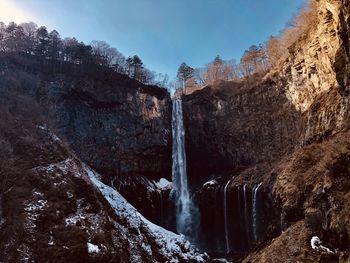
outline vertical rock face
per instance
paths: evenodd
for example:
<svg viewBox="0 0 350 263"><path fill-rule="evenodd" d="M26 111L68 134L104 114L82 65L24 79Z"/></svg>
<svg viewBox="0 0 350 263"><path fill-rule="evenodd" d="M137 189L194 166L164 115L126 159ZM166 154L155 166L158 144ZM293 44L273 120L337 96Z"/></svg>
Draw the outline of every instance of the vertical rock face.
<svg viewBox="0 0 350 263"><path fill-rule="evenodd" d="M23 94L35 99L45 111L57 135L70 145L78 157L103 175L104 182L115 187L135 206L148 218L158 222L159 216L158 209L161 198L160 193L153 181L164 177L171 181L171 101L169 93L164 89L153 86L148 86L112 71L97 67L86 67L69 64L56 65L54 61L38 61L36 57L26 56L2 55L0 66L3 73L0 83L5 87L1 90L5 95L7 85L20 94Z"/></svg>
<svg viewBox="0 0 350 263"><path fill-rule="evenodd" d="M55 108L57 125L61 134L65 136L79 156L106 175L115 176L125 176L142 175L150 179L170 178L171 156L171 126L170 122L171 106L171 100L165 90L159 89L155 95L146 90L141 89L129 89L120 86L116 83L109 83L110 87L103 87L101 83L94 92L84 91L84 83L77 89L72 89L73 83L68 88L54 87L59 93L59 100ZM92 83L85 83L86 86Z"/></svg>
<svg viewBox="0 0 350 263"><path fill-rule="evenodd" d="M319 1L318 6L318 18L317 23L306 36L295 44L291 49L289 58L284 65L281 75L287 80L287 84L284 88L284 93L288 99L303 116L301 123L302 127L299 142L303 144L324 138L344 128L349 127L346 120L349 116L349 95L348 70L350 63L349 50L349 30L348 26L349 6L345 1Z"/></svg>
<svg viewBox="0 0 350 263"><path fill-rule="evenodd" d="M104 175L104 181L118 189L121 193L149 219L160 224L160 215L157 208L161 205L160 193L152 181L164 178L171 180L171 104L170 97L166 90L155 87L148 87L141 84L135 87L117 81L113 82L97 83L90 80L78 84L74 82L59 86L51 85L49 97L56 100L54 111L57 126L59 131L59 135L66 139L80 158Z"/></svg>
<svg viewBox="0 0 350 263"><path fill-rule="evenodd" d="M253 248L269 236L278 234L279 228L279 215L276 211L269 196L270 192L268 188L264 188L258 184L243 184L233 179L223 180L223 178L217 178L204 184L200 190L196 192L196 200L198 204L201 215L200 220L200 244L204 250L215 255L239 254L243 254Z"/></svg>
<svg viewBox="0 0 350 263"><path fill-rule="evenodd" d="M341 1L319 1L318 6L318 23L311 28L310 32L291 47L289 57L283 64L282 68L274 70L262 80L255 84L243 83L222 82L187 96L184 100L185 123L187 136L187 148L190 177L193 183L203 182L211 174L228 172L238 165L250 165L266 161L272 161L298 147L312 142L321 140L349 126L347 120L349 116L349 83L348 78L349 58L349 4Z"/></svg>
<svg viewBox="0 0 350 263"><path fill-rule="evenodd" d="M241 165L248 166L258 162L272 160L284 153L290 151L297 141L300 130L298 120L300 115L277 87L279 83L274 81L269 81L258 86L250 88L241 84L229 83L223 83L217 87L207 87L203 91L191 94L184 99L185 124L186 130L186 145L188 160L189 178L192 184L204 183L213 174L229 173L236 167Z"/></svg>
<svg viewBox="0 0 350 263"><path fill-rule="evenodd" d="M262 79L251 83L222 82L205 88L183 98L187 156L190 183L192 188L199 189L196 194L201 214L203 244L225 253L225 238L223 203L223 189L229 179L233 180L227 194L236 208L241 207L239 211L229 208L227 213L234 219L237 225L242 224L239 220L244 209L237 194L246 185L251 189L262 182L262 213L257 220L258 225L264 222L265 232L258 233L256 245L265 240L280 236L267 247L249 257L246 262L269 262L280 254L284 256L292 255L290 262L309 260L329 262L330 258L326 259L311 253L309 248L304 246L312 234L318 234L331 245L344 251L345 255L349 255L349 217L345 212L349 206L348 195L350 189L345 181L348 176L349 155L350 143L348 137L350 115L349 102L350 33L349 28L350 7L348 1L320 0L317 4L317 23L290 48L288 59ZM293 236L288 244L292 246L283 252L281 244L285 244L286 234L279 236L280 229L287 230ZM251 233L241 243L232 240L230 244L236 251L249 249L249 244L243 248L239 246L248 243ZM217 218L213 219L212 212L215 206ZM212 178L216 179L216 184L208 184ZM241 234L242 226L233 232ZM336 258L346 258L337 253ZM305 233L297 233L301 228Z"/></svg>
<svg viewBox="0 0 350 263"><path fill-rule="evenodd" d="M124 75L119 74L109 69L88 65L60 64L55 61L43 61L35 57L23 55L1 54L0 68L2 72L1 84L11 86L12 90L34 97L41 106L46 109L47 114L51 119L59 135L67 140L77 154L87 163L107 176L122 175L142 175L150 179L171 178L171 101L169 93L165 89L154 86L145 85ZM17 79L16 83L13 79Z"/></svg>

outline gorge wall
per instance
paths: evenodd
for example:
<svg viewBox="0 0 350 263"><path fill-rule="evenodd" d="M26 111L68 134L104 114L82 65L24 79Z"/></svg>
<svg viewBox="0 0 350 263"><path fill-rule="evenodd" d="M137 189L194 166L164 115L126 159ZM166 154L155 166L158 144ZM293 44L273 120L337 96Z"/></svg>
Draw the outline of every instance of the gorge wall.
<svg viewBox="0 0 350 263"><path fill-rule="evenodd" d="M47 119L57 135L65 141L82 161L88 164L102 174L104 182L115 187L135 206L148 218L159 223L160 217L158 210L161 201L160 191L153 182L163 178L171 180L171 101L169 93L164 89L154 86L148 86L105 68L93 67L86 67L53 61L39 60L31 56L19 55L2 55L1 62L3 92L13 91L33 98L45 112Z"/></svg>
<svg viewBox="0 0 350 263"><path fill-rule="evenodd" d="M174 262L210 262L209 257L191 246L183 236L177 235L153 224L145 218L121 196L117 190L103 183L101 176L78 158L64 142L45 126L38 125L38 121L44 121L33 100L27 97L25 101L19 97L0 96L0 249L0 262L9 262L131 262L135 263ZM35 110L35 119L27 109ZM5 86L0 86L2 92Z"/></svg>
<svg viewBox="0 0 350 263"><path fill-rule="evenodd" d="M288 58L264 77L238 82L220 82L182 98L183 102L188 176L194 200L200 211L200 246L214 255L227 256L237 261L254 262L273 262L276 258L287 262L344 261L349 258L350 223L348 213L350 206L349 198L350 150L349 130L350 8L348 1L319 0L318 5L318 22L289 49ZM93 68L36 58L26 55L1 55L0 59L0 107L1 113L0 148L1 160L16 169L10 173L2 165L0 171L1 179L11 177L9 188L0 188L0 228L4 226L9 230L1 233L0 245L6 246L12 230L16 235L9 251L0 251L6 256L15 253L15 260L24 254L16 253L17 245L25 252L27 243L43 240L43 247L50 250L52 237L60 245L53 253L74 260L82 253L87 259L87 241L103 244L108 252L95 260L132 261L133 248L138 251L137 256L146 262L165 261L169 255L159 252L160 246L144 224L135 226L120 215L112 212L110 207L89 181L82 161L100 173L104 183L115 188L148 219L171 228L174 224L173 205L170 198L171 184L162 185L154 183L162 178L171 179L171 101L166 89L145 85L107 69ZM311 250L309 243L312 235L318 235L332 250L339 249L334 255L323 255ZM45 202L45 207L36 207L40 219L34 231L30 224L22 227L24 215L31 212L27 205ZM80 212L88 218L77 220L72 226L69 221ZM29 247L35 256L50 257L45 252ZM183 256L189 249L185 243L177 257L185 262ZM91 214L99 214L101 234ZM24 125L30 118L35 125L30 129ZM66 252L65 247L68 237L74 238ZM26 244L21 243L21 231L25 231ZM42 124L47 124L61 141ZM35 117L43 110L42 118Z"/></svg>
<svg viewBox="0 0 350 263"><path fill-rule="evenodd" d="M347 4L342 5L338 2L326 1L319 1L318 21L307 35L302 38L289 49L288 59L278 68L274 69L263 79L240 83L224 82L207 87L184 98L185 122L186 127L189 170L193 178L200 174L202 180L209 174L221 173L231 170L238 165L249 165L261 162L272 161L298 147L324 138L348 126L347 119L349 115L348 104L348 93L349 85L346 70L349 66L349 47L347 43L349 38L347 10Z"/></svg>
<svg viewBox="0 0 350 263"><path fill-rule="evenodd" d="M348 184L336 185L349 177L349 145L348 135L349 123L349 51L349 19L350 13L348 1L324 1L317 2L317 23L290 48L288 58L262 79L256 78L239 83L229 82L217 83L184 97L187 161L192 188L198 201L202 218L201 224L205 247L216 247L219 252L226 253L223 224L226 212L232 225L244 210L242 188L247 186L250 190L262 182L260 220L265 226L253 248L259 245L263 252L248 257L246 262L268 262L274 258L267 253L284 254L294 254L284 262L293 262L297 256L301 261L308 259L327 262L327 258L315 255L307 245L312 235L319 235L334 248L342 249L348 251L349 241L346 237L350 235L348 217L345 212L349 204L346 197L349 190ZM294 236L289 244L292 248L284 252L280 244L285 237L280 235L280 230L287 230ZM226 184L231 198L230 211L224 212L224 193ZM231 239L231 246L236 244L235 251L240 252L242 248L237 241ZM248 243L249 238L241 235L240 242ZM222 233L217 237L210 239L210 233ZM217 218L211 217L215 206ZM341 227L340 218L343 218L345 226ZM246 246L243 250L248 251L252 248ZM297 231L305 233L302 238ZM276 236L278 241L270 242Z"/></svg>

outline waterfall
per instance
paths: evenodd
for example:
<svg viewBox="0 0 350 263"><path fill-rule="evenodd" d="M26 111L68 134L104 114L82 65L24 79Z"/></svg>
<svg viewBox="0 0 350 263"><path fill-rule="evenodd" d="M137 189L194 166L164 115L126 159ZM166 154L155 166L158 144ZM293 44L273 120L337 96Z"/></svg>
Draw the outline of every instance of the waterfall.
<svg viewBox="0 0 350 263"><path fill-rule="evenodd" d="M225 233L226 249L227 255L230 252L229 241L228 225L227 208L227 188L230 182L230 180L229 179L224 188L224 215Z"/></svg>
<svg viewBox="0 0 350 263"><path fill-rule="evenodd" d="M5 219L3 217L3 209L2 200L2 196L0 193L0 227L5 221Z"/></svg>
<svg viewBox="0 0 350 263"><path fill-rule="evenodd" d="M247 189L246 191L247 186L248 185L244 184L243 189L244 206L244 213L245 229L246 230L248 245L249 243L249 223L248 208L247 203L248 205L247 194Z"/></svg>
<svg viewBox="0 0 350 263"><path fill-rule="evenodd" d="M159 191L160 201L160 225L163 225L163 202L162 191Z"/></svg>
<svg viewBox="0 0 350 263"><path fill-rule="evenodd" d="M253 194L252 199L253 197L252 208L252 222L253 234L254 240L256 243L257 239L257 195L259 187L263 184L261 182L258 186L254 186L253 190Z"/></svg>
<svg viewBox="0 0 350 263"><path fill-rule="evenodd" d="M177 232L183 234L191 241L195 241L195 234L196 228L194 220L196 216L197 210L191 199L188 187L186 165L185 139L185 135L183 122L182 101L178 99L173 99L172 120L172 134L173 138L172 159L172 170L173 190L172 194L175 195L176 217L176 226Z"/></svg>

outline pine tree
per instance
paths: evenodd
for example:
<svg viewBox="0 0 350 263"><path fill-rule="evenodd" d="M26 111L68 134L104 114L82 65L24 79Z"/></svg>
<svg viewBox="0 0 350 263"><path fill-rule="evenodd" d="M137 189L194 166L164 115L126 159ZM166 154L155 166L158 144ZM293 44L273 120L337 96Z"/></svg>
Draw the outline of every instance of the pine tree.
<svg viewBox="0 0 350 263"><path fill-rule="evenodd" d="M186 64L187 63L182 63L179 68L177 74L178 79L183 83L183 90L185 95L187 92L186 88L187 82L193 75L194 71L194 69Z"/></svg>

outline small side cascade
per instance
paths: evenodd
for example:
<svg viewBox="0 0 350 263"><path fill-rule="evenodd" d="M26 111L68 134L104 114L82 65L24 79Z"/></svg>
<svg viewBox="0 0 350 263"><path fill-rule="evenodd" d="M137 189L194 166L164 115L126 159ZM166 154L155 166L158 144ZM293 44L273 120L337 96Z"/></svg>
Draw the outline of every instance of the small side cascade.
<svg viewBox="0 0 350 263"><path fill-rule="evenodd" d="M226 249L226 253L229 254L230 250L229 239L228 226L228 222L227 205L227 190L228 186L231 181L229 179L224 188L224 215L225 229L225 233Z"/></svg>
<svg viewBox="0 0 350 263"><path fill-rule="evenodd" d="M248 185L244 184L243 189L244 208L244 218L246 234L247 241L249 242L250 236L249 238L250 228L249 222L248 205L248 195L247 186Z"/></svg>
<svg viewBox="0 0 350 263"><path fill-rule="evenodd" d="M257 197L258 191L262 183L258 184L260 185L254 186L252 193L253 194L252 199L253 200L252 205L252 226L254 242L256 242L258 238L257 235L257 201Z"/></svg>
<svg viewBox="0 0 350 263"><path fill-rule="evenodd" d="M204 211L202 215L204 219L201 228L201 236L204 246L209 252L211 248L215 248L214 253L218 251L223 255L230 256L243 255L254 248L268 237L270 228L270 222L275 223L275 218L276 210L274 210L273 204L269 198L267 185L266 187L260 182L253 184L246 181L236 180L238 177L230 177L225 180L221 179L221 183L213 184L213 187L208 187L213 183L210 181L204 184L206 186L200 194L206 194L206 198L200 199L200 209ZM211 199L210 207L204 207L209 196ZM221 209L214 210L218 205Z"/></svg>
<svg viewBox="0 0 350 263"><path fill-rule="evenodd" d="M163 215L163 200L162 193L163 192L159 191L160 205L160 221L163 226L163 220L164 222Z"/></svg>

